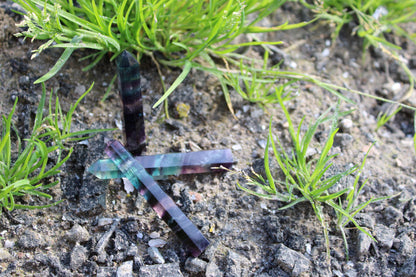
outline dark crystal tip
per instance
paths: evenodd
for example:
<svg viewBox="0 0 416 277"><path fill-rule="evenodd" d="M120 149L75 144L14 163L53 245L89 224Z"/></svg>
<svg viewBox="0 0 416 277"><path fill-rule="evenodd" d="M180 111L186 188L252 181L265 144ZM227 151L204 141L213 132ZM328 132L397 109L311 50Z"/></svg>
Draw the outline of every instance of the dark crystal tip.
<svg viewBox="0 0 416 277"><path fill-rule="evenodd" d="M116 63L118 68L123 68L131 66L138 63L136 59L132 54L125 50L116 58Z"/></svg>

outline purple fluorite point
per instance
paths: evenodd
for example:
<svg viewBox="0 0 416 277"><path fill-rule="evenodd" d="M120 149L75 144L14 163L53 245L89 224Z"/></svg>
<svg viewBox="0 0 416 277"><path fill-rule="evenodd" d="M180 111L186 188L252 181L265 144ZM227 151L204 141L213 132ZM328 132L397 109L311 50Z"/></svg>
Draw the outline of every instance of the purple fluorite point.
<svg viewBox="0 0 416 277"><path fill-rule="evenodd" d="M193 256L197 256L202 253L209 244L209 242L199 230L177 206L174 202L160 187L152 177L143 167L139 162L135 160L131 154L124 148L120 142L116 141L110 141L107 145L106 152L110 157L114 163L124 175L138 190L140 194L144 196L147 201L156 212L168 225L172 230L183 242L187 244Z"/></svg>

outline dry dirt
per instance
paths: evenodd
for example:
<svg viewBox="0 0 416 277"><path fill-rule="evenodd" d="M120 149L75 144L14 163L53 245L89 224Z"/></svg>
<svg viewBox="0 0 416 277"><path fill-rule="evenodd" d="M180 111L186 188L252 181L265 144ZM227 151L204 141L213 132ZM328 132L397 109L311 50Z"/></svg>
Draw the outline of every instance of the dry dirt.
<svg viewBox="0 0 416 277"><path fill-rule="evenodd" d="M0 220L0 276L127 276L131 273L137 276L415 276L416 164L413 142L413 113L404 110L376 132L376 117L383 103L352 93L343 93L357 105L342 103L342 110L356 109L340 123L340 131L331 153L338 153L331 172L336 173L353 164L360 164L369 146L375 141L362 174L362 180L369 178L359 200L366 201L372 197L401 194L395 198L370 205L357 218L379 241L373 242L353 228L346 229L350 250L350 261L346 259L341 235L333 223L334 213L325 209L330 225L331 259L327 261L322 230L309 204L303 203L283 211L277 210L283 203L261 199L247 194L236 187L237 181L244 183L241 174L208 174L173 177L159 183L211 242L211 247L197 259L191 259L178 239L137 193L127 194L120 179L102 182L84 171L94 160L105 157L104 141L109 138L123 139L121 130L99 135L87 143L74 145L73 157L64 167L60 176L61 184L49 191L57 199L68 199L61 204L48 209L3 211ZM167 121L162 107L150 108L163 95L158 72L149 58L141 61L141 78L148 146L145 155L151 154L229 148L238 162L234 167L235 171L254 169L261 171L269 120L273 116L272 131L289 148L290 144L286 121L278 105L270 105L263 108L243 100L237 93L232 92L232 101L237 120L228 111L218 82L213 77L201 72L192 72L169 99L171 118ZM397 92L394 88L404 89L408 83L406 76L395 62L379 51L370 48L363 62L360 39L350 36L351 29L344 29L334 46L331 41L331 27L321 23L306 28L266 35L268 40L280 40L285 43L279 47L287 54L285 66L290 70L317 76L331 83L392 99ZM0 115L8 114L15 98L20 97L14 120L23 138L28 135L41 93L41 87L32 83L51 68L62 52L58 49L46 50L38 58L30 60L31 52L41 43L14 37L18 30L15 24L19 17L9 12L7 3L3 2L0 11ZM122 121L121 106L116 87L112 88L109 99L100 101L116 71L108 56L89 72L81 71L89 62L78 60L84 53L76 51L60 73L46 83L47 88L57 93L65 110L94 82L93 90L81 103L74 116L74 130L120 127ZM338 100L333 94L308 83L299 82L297 86L298 96L286 104L296 125L305 117L305 127ZM312 16L296 5L287 5L271 19L269 24L304 20ZM402 55L410 61L409 66L416 76L416 46L404 39L395 39L404 49ZM158 236L167 243L158 250L166 263L160 264L148 252L149 239ZM175 117L175 105L182 101L190 106L190 115L182 119ZM167 84L171 84L180 73L177 68L161 68ZM321 127L313 145L316 149L315 158L330 127ZM95 246L106 233L110 236L107 247L99 253ZM19 200L26 204L40 204L38 199L26 197ZM275 53L271 61L278 62L282 57ZM255 48L249 53L259 56L260 49ZM354 178L346 178L345 184L351 186ZM415 104L414 94L407 104ZM193 201L195 193L202 198Z"/></svg>

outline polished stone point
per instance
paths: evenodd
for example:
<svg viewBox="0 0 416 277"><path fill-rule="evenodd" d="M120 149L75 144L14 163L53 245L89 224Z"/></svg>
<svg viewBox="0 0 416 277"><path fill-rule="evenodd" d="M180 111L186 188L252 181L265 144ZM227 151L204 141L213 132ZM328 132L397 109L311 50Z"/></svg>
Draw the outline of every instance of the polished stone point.
<svg viewBox="0 0 416 277"><path fill-rule="evenodd" d="M113 162L123 174L133 185L148 202L156 213L166 222L171 229L188 247L194 257L199 256L206 248L210 244L200 231L178 207L170 197L164 192L153 178L145 169L123 146L120 142L113 140L107 144L106 152Z"/></svg>
<svg viewBox="0 0 416 277"><path fill-rule="evenodd" d="M161 179L171 175L192 174L215 172L219 172L224 170L224 168L230 168L235 163L230 149L222 149L218 150L211 150L183 153L172 153L144 156L136 156L135 158L146 170L146 171L156 179ZM101 179L121 178L125 176L123 174L118 168L110 159L103 159L95 162L88 169L88 171Z"/></svg>
<svg viewBox="0 0 416 277"><path fill-rule="evenodd" d="M134 56L127 51L123 51L117 58L116 60L118 79L120 94L123 106L124 125L126 144L126 148L134 155L140 155L145 148L145 142L146 138L145 133L145 129L140 81L140 69L139 64Z"/></svg>

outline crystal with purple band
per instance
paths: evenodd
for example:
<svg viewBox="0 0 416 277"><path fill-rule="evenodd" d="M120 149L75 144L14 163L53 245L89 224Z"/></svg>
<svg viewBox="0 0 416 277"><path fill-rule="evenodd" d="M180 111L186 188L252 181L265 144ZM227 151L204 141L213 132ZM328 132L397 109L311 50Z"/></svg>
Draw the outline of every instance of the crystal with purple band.
<svg viewBox="0 0 416 277"><path fill-rule="evenodd" d="M209 244L209 242L199 230L177 206L174 202L159 186L149 173L145 169L123 146L120 142L113 140L108 143L106 150L107 154L122 173L134 185L160 217L165 221L172 230L189 248L193 256L196 257L204 251Z"/></svg>
<svg viewBox="0 0 416 277"><path fill-rule="evenodd" d="M143 109L140 82L140 73L139 64L132 54L124 50L116 60L119 85L120 95L123 105L124 125L126 144L126 148L134 155L141 155L141 154L145 147L145 128L143 114Z"/></svg>
<svg viewBox="0 0 416 277"><path fill-rule="evenodd" d="M223 168L230 168L235 163L230 149L221 149L219 150L211 150L183 153L172 153L144 156L138 156L134 157L146 171L156 179L161 179L170 175L194 174L223 171ZM121 178L125 176L112 161L108 159L103 159L97 161L88 168L88 171L101 179Z"/></svg>

